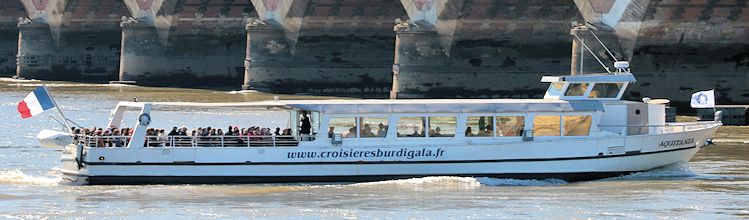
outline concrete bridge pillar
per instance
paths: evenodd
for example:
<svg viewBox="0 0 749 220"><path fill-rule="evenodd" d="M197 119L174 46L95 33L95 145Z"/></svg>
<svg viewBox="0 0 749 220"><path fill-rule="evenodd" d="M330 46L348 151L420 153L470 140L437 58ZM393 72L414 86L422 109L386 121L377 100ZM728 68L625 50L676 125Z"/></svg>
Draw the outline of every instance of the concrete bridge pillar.
<svg viewBox="0 0 749 220"><path fill-rule="evenodd" d="M18 49L16 59L16 77L23 78L37 78L41 77L52 72L52 67L56 66L54 56L55 41L52 37L48 24L34 22L29 19L23 18L19 20L18 27L19 31L18 36Z"/></svg>
<svg viewBox="0 0 749 220"><path fill-rule="evenodd" d="M20 0L29 16L25 18L19 18L18 24L18 49L16 59L16 77L48 79L50 74L56 74L52 71L65 72L72 68L70 64L63 61L62 57L56 56L59 45L62 16L62 12L67 1L63 0L44 0L40 1L24 0Z"/></svg>
<svg viewBox="0 0 749 220"><path fill-rule="evenodd" d="M90 2L69 0L19 0L28 16L20 19L17 25L19 30L16 73L17 77L54 80L106 81L116 77L119 48L119 34L116 29L116 17L120 16L117 7L121 2L113 0L103 0ZM87 11L92 8L100 8L96 13Z"/></svg>
<svg viewBox="0 0 749 220"><path fill-rule="evenodd" d="M429 92L429 87L438 86L439 80L432 80L432 76L448 72L451 61L449 56L455 34L459 12L464 1L446 0L400 0L408 15L409 21L397 21L394 28L396 36L394 61L392 73L392 83L390 95L390 99L405 98L423 98Z"/></svg>
<svg viewBox="0 0 749 220"><path fill-rule="evenodd" d="M142 78L142 74L150 72L153 66L148 64L153 61L152 56L163 52L163 48L161 44L155 27L151 25L137 22L137 20L130 18L125 18L121 24L122 32L120 62L118 76L120 82L137 83L138 78Z"/></svg>
<svg viewBox="0 0 749 220"><path fill-rule="evenodd" d="M285 37L283 29L273 26L258 20L249 22L246 26L247 35L246 46L245 66L244 82L242 86L243 90L259 89L264 90L269 90L272 88L267 88L267 84L257 83L264 80L263 74L256 74L260 72L266 73L270 71L276 74L282 74L284 73L274 71L274 65L283 65L291 68L295 65L293 60L289 59L292 55L292 46Z"/></svg>
<svg viewBox="0 0 749 220"><path fill-rule="evenodd" d="M448 58L446 52L441 45L439 36L437 32L425 29L408 22L403 22L395 26L396 37L393 70L393 84L391 88L390 99L405 98L423 98L423 91L419 89L424 87L422 83L429 81L430 74L437 74Z"/></svg>
<svg viewBox="0 0 749 220"><path fill-rule="evenodd" d="M251 0L258 14L259 19L254 19L247 23L245 27L246 33L246 47L244 65L244 77L242 90L251 90L256 88L256 87L266 91L271 89L265 86L258 84L256 79L264 78L257 72L273 71L268 62L274 60L287 60L292 57L298 39L304 11L309 0Z"/></svg>
<svg viewBox="0 0 749 220"><path fill-rule="evenodd" d="M243 44L245 35L240 24L244 24L245 17L228 17L220 11L225 5L202 1L204 11L191 13L179 8L176 1L156 0L125 0L125 4L130 10L131 17L124 19L121 24L122 32L121 42L122 52L120 58L119 80L125 83L134 83L142 85L176 86L197 87L226 86L241 80L243 75L242 59L245 49ZM197 8L190 4L184 7Z"/></svg>
<svg viewBox="0 0 749 220"><path fill-rule="evenodd" d="M241 87L242 90L254 90L250 83L251 81L251 76L252 78L250 67L251 69L252 61L251 51L252 43L252 39L250 33L251 27L246 25L245 28L246 34L246 38L244 66L244 70L243 83Z"/></svg>

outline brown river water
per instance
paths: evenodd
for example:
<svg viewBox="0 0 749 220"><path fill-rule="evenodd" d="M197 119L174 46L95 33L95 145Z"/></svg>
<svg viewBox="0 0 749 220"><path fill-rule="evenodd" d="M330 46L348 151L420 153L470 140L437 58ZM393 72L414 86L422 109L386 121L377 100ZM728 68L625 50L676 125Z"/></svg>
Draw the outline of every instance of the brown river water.
<svg viewBox="0 0 749 220"><path fill-rule="evenodd" d="M0 82L0 213L0 219L46 219L51 218L98 219L105 218L128 219L183 218L198 219L219 218L240 219L253 218L294 219L350 219L354 218L373 219L491 219L562 218L725 219L749 218L749 144L740 143L749 139L749 127L722 127L715 136L717 144L701 150L690 163L632 175L595 181L569 183L558 180L527 180L451 177L433 177L365 183L315 184L183 185L105 186L75 186L64 184L60 177L60 150L40 147L34 136L43 128L60 127L48 117L57 114L52 110L30 119L21 119L16 110L16 104L42 81L20 81L2 78ZM190 89L158 88L53 82L45 82L68 117L86 127L105 125L110 109L119 101L128 101L136 97L140 101L237 102L273 99L274 94ZM153 126L205 126L226 127L228 122L246 125L278 126L286 123L285 113L265 112L245 112L234 109L170 109L154 116ZM329 97L278 95L280 99L313 99Z"/></svg>

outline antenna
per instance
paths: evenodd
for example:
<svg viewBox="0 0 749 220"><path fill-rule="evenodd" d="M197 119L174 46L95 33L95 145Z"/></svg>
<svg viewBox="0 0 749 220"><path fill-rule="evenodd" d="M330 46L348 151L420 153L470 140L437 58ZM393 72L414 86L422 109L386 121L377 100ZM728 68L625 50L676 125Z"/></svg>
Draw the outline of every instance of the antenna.
<svg viewBox="0 0 749 220"><path fill-rule="evenodd" d="M609 69L600 59L583 41L575 32L572 32L573 35L583 46L599 63L608 73L612 73L611 72Z"/></svg>

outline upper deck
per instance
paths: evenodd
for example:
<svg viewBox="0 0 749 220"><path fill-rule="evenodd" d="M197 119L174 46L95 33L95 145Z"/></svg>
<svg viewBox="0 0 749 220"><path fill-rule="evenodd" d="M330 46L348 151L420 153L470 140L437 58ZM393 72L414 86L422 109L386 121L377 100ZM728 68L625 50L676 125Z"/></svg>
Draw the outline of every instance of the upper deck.
<svg viewBox="0 0 749 220"><path fill-rule="evenodd" d="M403 100L381 100L364 99L360 100L284 100L229 103L198 103L176 102L120 102L115 109L126 107L142 108L146 106L153 108L174 106L207 107L231 107L264 108L293 109L305 111L312 111L322 113L342 114L373 113L461 113L484 112L513 112L576 111L599 111L603 109L602 103L592 100L571 100L531 99L425 99Z"/></svg>

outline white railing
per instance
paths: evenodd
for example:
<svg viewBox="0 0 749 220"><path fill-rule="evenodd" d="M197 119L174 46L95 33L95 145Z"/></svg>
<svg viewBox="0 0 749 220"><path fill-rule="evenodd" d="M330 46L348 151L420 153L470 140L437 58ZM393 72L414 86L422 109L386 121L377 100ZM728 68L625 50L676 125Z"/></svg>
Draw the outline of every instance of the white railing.
<svg viewBox="0 0 749 220"><path fill-rule="evenodd" d="M300 141L310 141L314 140L314 136L308 135L302 135L298 137L290 135L282 135L280 136L188 136L147 136L143 147L271 147L294 146L298 146ZM133 136L102 136L76 135L76 141L80 144L90 147L127 147Z"/></svg>
<svg viewBox="0 0 749 220"><path fill-rule="evenodd" d="M721 125L719 122L707 121L702 122L688 122L672 123L668 123L664 125L597 125L604 130L615 132L624 135L631 135L654 134L663 134L684 132L707 129L713 127Z"/></svg>

